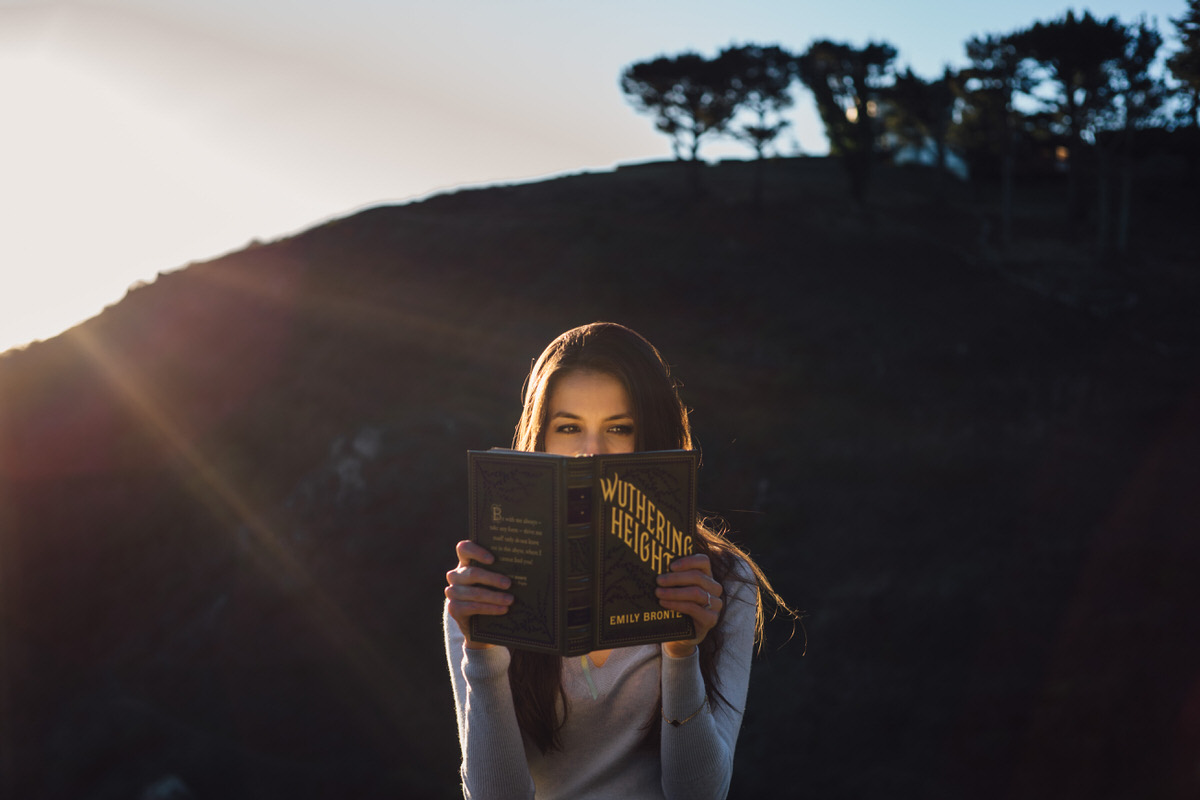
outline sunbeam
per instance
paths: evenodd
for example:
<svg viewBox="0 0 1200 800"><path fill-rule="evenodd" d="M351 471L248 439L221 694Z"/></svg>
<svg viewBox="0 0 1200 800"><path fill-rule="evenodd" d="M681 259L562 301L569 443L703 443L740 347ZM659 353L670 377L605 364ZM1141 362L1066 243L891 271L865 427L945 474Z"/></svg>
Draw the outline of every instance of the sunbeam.
<svg viewBox="0 0 1200 800"><path fill-rule="evenodd" d="M254 564L261 579L283 585L305 587L302 597L303 609L311 624L378 701L399 719L405 713L403 696L390 677L392 671L381 652L334 599L317 582L284 541L283 537L202 452L186 433L187 426L170 412L170 405L134 363L87 326L81 326L75 341L128 410L161 440L165 450L176 458L182 482L217 521L232 517L248 535L244 547ZM239 284L248 291L263 292L250 281Z"/></svg>

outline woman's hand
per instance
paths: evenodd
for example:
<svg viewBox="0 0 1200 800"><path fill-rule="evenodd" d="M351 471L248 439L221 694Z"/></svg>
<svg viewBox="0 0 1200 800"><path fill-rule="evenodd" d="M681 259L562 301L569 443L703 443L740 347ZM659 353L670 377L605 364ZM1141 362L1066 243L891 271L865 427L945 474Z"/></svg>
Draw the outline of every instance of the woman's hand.
<svg viewBox="0 0 1200 800"><path fill-rule="evenodd" d="M470 617L478 614L499 615L505 614L513 601L513 596L502 591L512 584L508 577L472 564L473 561L485 564L493 564L494 558L488 550L469 540L464 540L457 543L458 566L446 574L448 585L444 593L448 600L448 612L458 625L465 638L466 646L473 649L484 649L492 645L471 642L468 622Z"/></svg>
<svg viewBox="0 0 1200 800"><path fill-rule="evenodd" d="M656 594L663 608L686 614L693 619L696 635L695 639L663 643L664 650L672 657L688 657L717 623L723 604L723 586L712 577L711 562L706 554L694 554L672 561L669 572L658 576Z"/></svg>

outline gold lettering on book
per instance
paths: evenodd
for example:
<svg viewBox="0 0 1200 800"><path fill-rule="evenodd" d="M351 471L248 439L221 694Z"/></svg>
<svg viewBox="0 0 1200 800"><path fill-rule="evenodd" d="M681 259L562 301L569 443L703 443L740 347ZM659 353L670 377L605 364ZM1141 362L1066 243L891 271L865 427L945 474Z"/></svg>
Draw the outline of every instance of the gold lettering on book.
<svg viewBox="0 0 1200 800"><path fill-rule="evenodd" d="M612 504L609 528L609 533L619 539L656 572L663 573L668 571L670 563L679 556L691 551L692 536L681 531L632 483L620 479L615 472L610 479L601 479L602 494L604 501Z"/></svg>
<svg viewBox="0 0 1200 800"><path fill-rule="evenodd" d="M678 612L670 610L661 609L650 611L614 615L610 615L609 620L609 625L613 626L663 620L668 619L682 618L684 615Z"/></svg>

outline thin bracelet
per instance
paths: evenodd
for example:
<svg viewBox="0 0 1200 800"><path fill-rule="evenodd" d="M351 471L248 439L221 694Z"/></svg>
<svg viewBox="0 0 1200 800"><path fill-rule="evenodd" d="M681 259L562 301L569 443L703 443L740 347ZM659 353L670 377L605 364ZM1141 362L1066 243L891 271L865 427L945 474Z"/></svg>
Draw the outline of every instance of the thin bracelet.
<svg viewBox="0 0 1200 800"><path fill-rule="evenodd" d="M674 720L666 717L665 710L661 711L663 720L672 726L677 728L685 724L695 718L703 710L707 703L707 698L705 698L697 709L687 717L681 720Z"/></svg>

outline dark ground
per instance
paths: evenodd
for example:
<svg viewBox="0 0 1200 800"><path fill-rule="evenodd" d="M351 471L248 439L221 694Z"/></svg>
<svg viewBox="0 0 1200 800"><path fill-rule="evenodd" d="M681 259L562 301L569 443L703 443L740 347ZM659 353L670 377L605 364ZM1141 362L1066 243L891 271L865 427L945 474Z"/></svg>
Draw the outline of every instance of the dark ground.
<svg viewBox="0 0 1200 800"><path fill-rule="evenodd" d="M1133 257L1097 265L1084 236L1056 223L1062 187L1051 182L1021 187L1015 247L1001 256L988 238L989 189L957 186L941 205L929 175L897 169L880 173L868 214L851 205L837 165L818 159L770 163L765 208L750 204L751 164L703 169L703 197L689 195L682 165L662 164L443 196L414 205L376 208L291 238L165 275L67 335L0 357L0 790L10 798L251 797L457 797L457 750L440 633L440 594L465 522L465 450L508 443L529 361L561 329L599 318L625 322L649 336L675 365L704 454L700 502L723 516L805 618L806 637L776 623L754 672L732 796L887 797L954 798L1194 798L1200 793L1200 500L1200 325L1195 190L1152 175L1142 185Z"/></svg>

